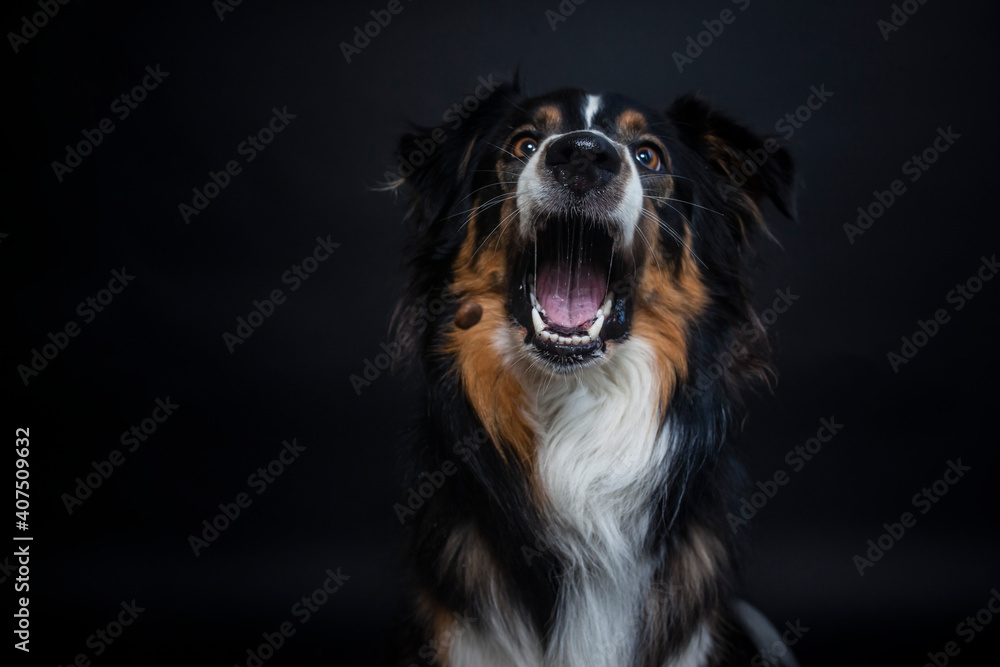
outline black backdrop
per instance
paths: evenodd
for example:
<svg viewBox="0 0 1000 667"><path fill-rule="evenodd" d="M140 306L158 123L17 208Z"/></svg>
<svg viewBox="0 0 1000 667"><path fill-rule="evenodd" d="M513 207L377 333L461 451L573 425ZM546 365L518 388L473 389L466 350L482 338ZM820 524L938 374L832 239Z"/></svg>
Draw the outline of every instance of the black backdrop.
<svg viewBox="0 0 1000 667"><path fill-rule="evenodd" d="M4 18L4 45L7 154L0 265L5 285L3 415L13 481L15 427L30 427L30 529L30 554L31 657L39 664L70 664L81 652L95 664L247 664L247 651L287 621L297 630L266 664L367 664L385 646L399 584L393 547L398 531L394 441L411 413L412 398L404 383L384 372L357 392L350 379L378 360L398 282L402 206L375 188L383 178L404 120L433 124L491 74L508 74L520 63L530 93L567 85L624 93L663 107L679 93L699 88L758 131L788 135L785 114L808 116L787 139L802 171L800 222L772 221L778 244L766 248L756 291L762 309L786 288L798 299L771 324L781 376L774 395L755 398L743 438L744 455L755 482L785 470L789 478L749 521L755 547L746 572L746 595L778 625L798 622L809 629L795 647L803 664L923 664L953 640L961 651L951 664L986 664L1000 619L970 635L958 622L984 608L1000 581L996 516L997 309L1000 281L984 282L971 300L948 295L999 251L995 228L997 7L989 3L903 2L887 40L877 21L892 19L891 3L712 2L452 3L409 2L348 63L341 45L387 3L134 3L130 6L50 1L59 10L35 31L24 26L40 5L20 2ZM276 288L287 299L230 353L223 336ZM244 491L253 502L196 556L188 539ZM908 510L916 520L861 577L855 559ZM241 170L188 222L179 210L233 159ZM305 623L292 605L323 585L327 570L350 577ZM318 237L340 245L293 291L282 275L314 251ZM941 308L948 319L896 370L887 358ZM815 436L824 417L844 425L812 459L799 464L785 454ZM906 188L859 236L844 230L897 180ZM66 498L116 450L120 465L69 513ZM904 164L949 130L958 135L915 182ZM933 506L912 500L958 460L969 468ZM89 636L111 623L131 600L144 609L110 646ZM304 450L270 482L247 478L293 441ZM138 447L120 434L150 418L167 398L177 406ZM277 109L288 124L248 162L247 137L268 126ZM78 161L66 154L107 118L114 129ZM6 559L0 580L14 611L16 573ZM116 294L106 290L116 271L135 276ZM812 87L833 94L807 112ZM133 109L119 98L146 80Z"/></svg>

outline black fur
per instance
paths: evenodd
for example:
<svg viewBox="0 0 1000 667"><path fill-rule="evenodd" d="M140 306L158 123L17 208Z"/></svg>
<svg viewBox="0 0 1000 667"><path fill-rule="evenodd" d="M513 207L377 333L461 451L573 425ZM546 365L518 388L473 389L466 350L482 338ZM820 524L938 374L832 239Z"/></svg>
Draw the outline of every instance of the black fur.
<svg viewBox="0 0 1000 667"><path fill-rule="evenodd" d="M456 583L460 575L453 563L442 562L442 548L458 525L476 524L511 593L526 607L539 637L547 638L555 610L562 564L539 540L546 532L529 490L525 467L483 436L483 427L461 385L452 358L442 352L445 333L449 331L458 305L447 295L454 259L465 237L466 211L472 208L475 193L487 199L498 192L494 164L510 130L518 124L527 101L515 84L499 87L465 122L435 128L415 128L400 141L398 170L409 192L407 264L410 281L394 317L396 337L420 387L420 419L404 449L407 470L404 488L417 488L450 460L458 469L420 508L404 516L408 584L443 607L473 618L482 616L481 601L467 597ZM738 561L739 545L725 518L733 510L747 480L733 453L734 430L742 416L742 394L770 373L767 337L750 303L748 263L763 231L756 208L769 199L784 215L795 217L794 166L785 149L767 150L764 139L713 109L700 96L682 96L664 114L642 108L669 150L678 204L659 209L664 223L680 230L687 220L693 231L693 250L705 266L703 276L711 305L688 332L688 381L672 396L668 416L686 434L662 488L653 501L657 510L646 549L663 555L665 568L693 521L723 542L726 554ZM732 633L720 642L712 664L746 664L754 650L727 605L733 594L735 571L727 570L700 598L698 603ZM642 635L644 664L662 665L679 649L697 616L680 612L670 628L655 628ZM398 665L427 665L432 663L431 629L422 625L413 605ZM484 239L498 223L497 208L485 212L477 232ZM722 359L726 368L719 378L697 373ZM762 155L763 163L739 176L740 162ZM550 97L557 103L576 91L559 91ZM676 258L669 254L661 259L669 266Z"/></svg>

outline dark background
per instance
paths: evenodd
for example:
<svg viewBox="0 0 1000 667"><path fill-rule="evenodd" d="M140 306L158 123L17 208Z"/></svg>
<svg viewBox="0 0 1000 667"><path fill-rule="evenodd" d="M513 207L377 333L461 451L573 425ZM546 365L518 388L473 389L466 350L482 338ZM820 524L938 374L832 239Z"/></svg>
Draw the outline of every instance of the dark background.
<svg viewBox="0 0 1000 667"><path fill-rule="evenodd" d="M968 645L955 632L959 621L983 608L1000 581L996 511L997 312L1000 282L990 282L959 312L945 298L995 252L997 6L988 3L928 1L886 42L875 22L890 18L890 3L772 2L633 3L587 0L553 30L545 13L559 3L403 3L404 9L348 64L338 46L386 3L243 2L220 21L211 1L124 6L72 0L15 54L5 39L6 170L0 260L4 288L4 437L23 425L31 428L31 659L39 664L68 664L81 652L98 664L246 664L246 651L292 616L291 606L339 568L351 578L266 664L370 664L386 644L399 583L393 548L398 535L395 443L413 404L405 383L384 373L358 394L349 379L379 354L399 280L402 204L375 189L393 163L393 146L406 119L432 124L490 73L509 75L519 63L532 94L567 85L624 93L659 107L695 88L761 133L807 101L812 85L835 93L788 141L802 174L798 224L775 217L756 289L761 308L787 287L800 299L771 326L781 377L774 394L754 399L741 446L754 481L788 470L792 478L751 521L755 555L747 565L745 594L777 625L798 620L810 629L795 648L803 665L920 664L954 639L962 648L953 665L993 664L999 618ZM958 458L972 469L861 578L852 560ZM291 437L307 449L197 558L187 539L249 485L246 477L272 460ZM151 415L155 399L168 397L181 407L70 515L61 497L120 445L119 435ZM288 300L231 355L221 337L274 288L284 288ZM240 159L244 170L187 226L177 208L231 159ZM49 165L109 115L116 127L60 184ZM16 369L71 319L83 329L26 387ZM941 307L952 319L896 374L886 357ZM147 610L98 658L85 642L131 599ZM843 228L898 178L907 191L852 245ZM297 116L251 164L243 163L236 146L268 123L275 106ZM816 434L820 419L832 417L845 426L801 471L792 473L784 454ZM74 311L124 266L136 279L89 325ZM681 73L671 57L728 7L737 18ZM292 293L280 276L327 235L341 247ZM901 167L950 125L962 137L914 184ZM114 117L109 105L158 64L170 74L125 120ZM0 25L6 35L39 7L16 2ZM0 573L6 597L13 600L13 575Z"/></svg>

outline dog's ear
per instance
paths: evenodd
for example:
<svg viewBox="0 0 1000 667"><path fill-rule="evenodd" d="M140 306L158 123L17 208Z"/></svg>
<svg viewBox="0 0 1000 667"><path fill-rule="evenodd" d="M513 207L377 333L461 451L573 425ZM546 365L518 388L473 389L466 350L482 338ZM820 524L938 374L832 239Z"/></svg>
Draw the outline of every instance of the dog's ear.
<svg viewBox="0 0 1000 667"><path fill-rule="evenodd" d="M479 84L468 96L455 100L441 111L442 124L431 127L413 127L400 140L395 168L386 174L386 189L406 191L410 206L406 216L408 235L405 254L409 277L405 293L396 308L391 325L399 340L405 331L407 341L400 355L401 359L413 359L412 348L431 344L435 327L426 325L434 300L443 301L450 275L452 260L469 228L464 212L468 212L474 192L489 180L494 164L486 158L497 153L504 134L509 131L504 122L505 117L520 100L520 86L516 83L500 82L491 77L480 77Z"/></svg>
<svg viewBox="0 0 1000 667"><path fill-rule="evenodd" d="M519 97L519 84L497 81L492 76L479 78L479 84L471 94L455 102L443 111L441 124L433 127L413 126L401 139L397 150L395 171L387 173L386 184L391 189L410 185L420 224L432 224L468 194L477 164L486 153L495 149L492 134Z"/></svg>
<svg viewBox="0 0 1000 667"><path fill-rule="evenodd" d="M725 115L713 110L704 98L697 94L688 94L677 99L668 110L668 115L679 131L681 140L702 158L714 167L719 177L717 181L718 194L728 202L733 195L748 197L756 206L768 197L783 214L794 220L797 215L795 197L796 177L794 163L789 153L779 145L775 138L759 136Z"/></svg>

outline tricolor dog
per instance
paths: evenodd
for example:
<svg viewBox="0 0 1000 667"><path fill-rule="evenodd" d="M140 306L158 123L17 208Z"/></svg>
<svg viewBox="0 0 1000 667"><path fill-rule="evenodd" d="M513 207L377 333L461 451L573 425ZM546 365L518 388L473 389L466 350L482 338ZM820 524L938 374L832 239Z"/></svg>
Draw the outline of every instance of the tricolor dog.
<svg viewBox="0 0 1000 667"><path fill-rule="evenodd" d="M794 172L791 158L773 139L758 136L691 94L662 111L621 96L568 89L528 98L513 84L499 85L461 124L413 130L402 139L398 157L413 169L389 186L407 195L409 285L396 314L406 358L415 369L421 388L421 418L405 450L411 488L452 460L458 467L407 522L408 630L398 664L461 667L552 667L701 666L746 664L779 636L761 615L734 597L738 547L726 519L740 498L745 477L731 450L745 390L770 376L768 339L751 304L747 265L756 241L766 234L762 210L766 199L785 216L794 217ZM722 359L723 368L695 386L697 371ZM457 457L458 448L478 432L481 444Z"/></svg>

